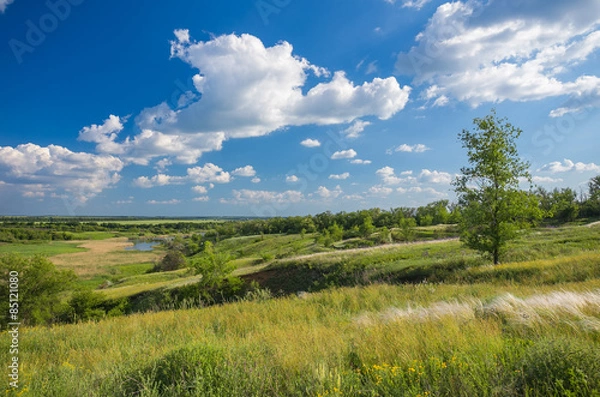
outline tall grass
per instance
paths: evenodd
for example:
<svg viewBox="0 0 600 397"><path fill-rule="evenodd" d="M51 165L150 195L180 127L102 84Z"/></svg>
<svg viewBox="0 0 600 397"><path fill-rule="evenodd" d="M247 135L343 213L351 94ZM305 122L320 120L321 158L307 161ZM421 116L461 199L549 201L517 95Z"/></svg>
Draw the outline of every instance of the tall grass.
<svg viewBox="0 0 600 397"><path fill-rule="evenodd" d="M600 339L598 332L586 327L574 327L569 323L538 322L536 326L524 327L490 311L501 300L512 303L506 294L520 297L518 311L524 305L543 315L548 307L556 309L554 315L574 320L564 304L544 307L540 302L586 302L576 308L595 322L600 316L590 303L597 299L599 282L591 282L567 285L571 290L555 295L538 287L492 286L488 284L379 286L331 290L315 294L256 302L243 302L201 309L164 312L110 319L100 322L23 330L21 338L22 379L33 396L200 396L403 395L498 395L557 395L562 388L583 396L600 389L598 368ZM356 320L369 312L377 319L394 307L436 309L436 302L477 302L487 302L488 311L472 310L473 316L435 315L416 322L411 316L367 323ZM539 361L542 352L561 357L562 362ZM546 381L534 375L545 371L551 375ZM8 337L4 332L1 343L7 343ZM7 352L2 350L0 358L5 361Z"/></svg>

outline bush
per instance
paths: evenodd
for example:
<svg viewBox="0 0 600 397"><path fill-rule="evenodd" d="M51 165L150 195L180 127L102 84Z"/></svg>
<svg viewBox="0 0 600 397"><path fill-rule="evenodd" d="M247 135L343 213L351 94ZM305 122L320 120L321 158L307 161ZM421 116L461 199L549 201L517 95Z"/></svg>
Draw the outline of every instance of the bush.
<svg viewBox="0 0 600 397"><path fill-rule="evenodd" d="M67 290L76 278L75 274L71 271L58 270L53 263L43 256L25 257L15 254L0 255L0 296L6 297L0 301L0 309L4 314L9 312L9 296L11 288L11 272L18 272L18 317L21 322L28 325L49 324L58 320L59 314L65 309L59 305L61 293ZM2 315L0 322L5 327L9 320L8 316Z"/></svg>
<svg viewBox="0 0 600 397"><path fill-rule="evenodd" d="M169 250L163 259L153 267L153 272L170 271L178 270L186 266L186 260L184 255L178 250Z"/></svg>

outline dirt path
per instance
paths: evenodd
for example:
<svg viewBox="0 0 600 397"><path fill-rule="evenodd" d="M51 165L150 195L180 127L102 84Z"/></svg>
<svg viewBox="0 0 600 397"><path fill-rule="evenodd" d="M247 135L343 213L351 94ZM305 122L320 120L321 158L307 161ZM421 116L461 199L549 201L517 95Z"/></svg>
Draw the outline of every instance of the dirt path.
<svg viewBox="0 0 600 397"><path fill-rule="evenodd" d="M596 221L598 222L594 222L586 225L584 225L590 228L595 226L600 225L600 221Z"/></svg>

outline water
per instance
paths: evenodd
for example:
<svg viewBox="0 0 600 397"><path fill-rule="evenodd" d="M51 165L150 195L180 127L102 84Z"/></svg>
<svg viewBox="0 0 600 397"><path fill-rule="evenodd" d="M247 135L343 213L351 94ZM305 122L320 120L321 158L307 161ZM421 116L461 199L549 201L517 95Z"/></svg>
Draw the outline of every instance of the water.
<svg viewBox="0 0 600 397"><path fill-rule="evenodd" d="M161 243L160 242L154 241L134 241L134 245L129 247L126 247L125 250L130 251L152 251L154 246L155 246Z"/></svg>

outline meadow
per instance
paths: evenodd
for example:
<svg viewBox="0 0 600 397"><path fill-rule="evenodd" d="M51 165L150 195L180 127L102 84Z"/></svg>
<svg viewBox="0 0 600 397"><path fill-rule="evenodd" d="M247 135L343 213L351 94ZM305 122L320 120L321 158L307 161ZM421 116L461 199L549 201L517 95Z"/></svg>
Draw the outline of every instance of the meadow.
<svg viewBox="0 0 600 397"><path fill-rule="evenodd" d="M215 248L230 254L238 264L237 273L261 286L242 297L220 305L135 314L76 324L22 328L20 333L21 389L7 389L6 395L59 396L502 396L599 396L600 390L600 226L532 229L510 244L502 264L492 267L487 260L454 240L396 244L345 251L315 245L313 235L254 236L220 241ZM123 269L120 283L103 291L156 284L170 289L192 277L184 270L147 274L141 264L106 266ZM0 351L1 362L9 360L7 348ZM4 347L10 341L6 331L1 336Z"/></svg>

